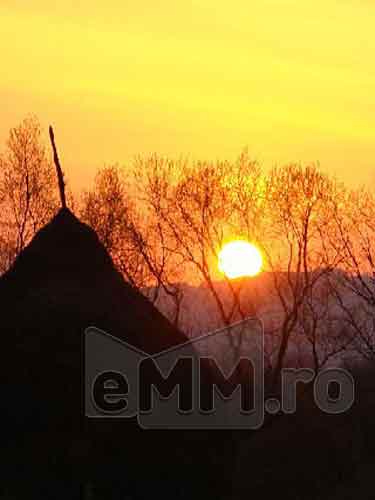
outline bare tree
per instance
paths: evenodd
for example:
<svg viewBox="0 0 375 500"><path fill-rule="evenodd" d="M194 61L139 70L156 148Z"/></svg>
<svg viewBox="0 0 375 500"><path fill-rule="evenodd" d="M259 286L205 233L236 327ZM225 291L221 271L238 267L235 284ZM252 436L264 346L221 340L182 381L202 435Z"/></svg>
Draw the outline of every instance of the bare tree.
<svg viewBox="0 0 375 500"><path fill-rule="evenodd" d="M100 239L111 255L117 268L131 284L139 289L154 302L157 301L161 289L173 300L175 307L171 317L174 324L178 327L181 298L181 293L171 280L171 270L166 268L167 251L160 225L152 223L146 215L146 207L135 205L134 186L126 180L124 171L117 166L110 166L102 169L98 172L93 189L83 193L81 205L81 218L95 229Z"/></svg>
<svg viewBox="0 0 375 500"><path fill-rule="evenodd" d="M9 266L14 259L30 240L37 230L48 221L56 209L57 205L57 196L54 170L45 149L41 127L37 119L32 116L27 118L18 126L11 129L4 153L0 157L0 192L1 214L1 236L6 256L3 263L3 270Z"/></svg>
<svg viewBox="0 0 375 500"><path fill-rule="evenodd" d="M341 186L312 166L291 165L273 170L267 177L244 151L236 162L192 163L185 160L174 161L154 155L148 158L137 158L126 183L119 167L108 167L99 173L93 190L84 194L82 217L94 227L119 268L131 283L140 288L180 327L184 282L203 284L213 299L218 316L217 326L228 326L234 321L257 313L257 304L242 293L243 280L231 281L217 273L218 253L226 241L240 236L255 242L262 248L270 278L272 298L264 296L264 301L271 300L277 304L278 316L270 333L271 344L270 358L274 358L274 380L278 378L287 355L290 340L306 349L310 348L310 357L318 370L331 358L347 347L352 329L340 326L335 295L338 289L336 271L343 261L343 243L339 241L337 219L345 194ZM232 348L239 350L244 340L237 337L232 339ZM165 309L165 300L174 306Z"/></svg>
<svg viewBox="0 0 375 500"><path fill-rule="evenodd" d="M337 295L340 294L340 285L341 273L336 269L321 278L312 291L305 299L303 304L300 310L297 328L297 336L301 336L304 347L306 339L310 346L313 366L316 374L331 360L339 355L342 356L353 344L355 333L348 323L343 320L343 315L337 300ZM305 366L310 363L305 351L303 359L302 366Z"/></svg>
<svg viewBox="0 0 375 500"><path fill-rule="evenodd" d="M375 360L375 242L375 201L373 193L363 189L348 191L345 201L345 209L336 215L335 220L338 232L338 239L343 249L343 272L340 277L340 287L337 291L336 298L344 314L345 321L355 334L354 346L358 354L369 360Z"/></svg>
<svg viewBox="0 0 375 500"><path fill-rule="evenodd" d="M123 174L120 168L116 166L108 166L98 171L93 188L83 193L81 203L81 218L95 230L100 240L110 253L116 265L132 284L143 287L147 278L139 253L135 252L134 245L131 240L130 229L131 213L133 205L127 193L127 188Z"/></svg>
<svg viewBox="0 0 375 500"><path fill-rule="evenodd" d="M218 319L216 326L229 326L233 321L255 313L253 304L241 298L242 280L232 281L217 272L218 254L226 241L243 236L236 221L235 200L235 185L239 192L241 184L250 193L250 185L257 183L259 176L259 166L248 157L247 153L243 153L235 163L225 162L189 162L183 159L176 161L160 158L155 155L147 159L137 158L136 171L141 186L139 203L147 208L147 216L158 229L163 242L161 246L166 255L165 262L168 275L206 287L215 303ZM238 350L242 344L241 336L232 336L232 348ZM250 204L250 197L245 200Z"/></svg>
<svg viewBox="0 0 375 500"><path fill-rule="evenodd" d="M299 329L302 318L306 334L311 341L321 319L322 309L317 308L316 292L321 284L339 264L343 253L328 246L328 239L333 227L333 215L337 208L337 202L340 189L338 185L313 166L303 167L299 165L290 165L282 168L275 168L268 177L265 188L267 202L264 216L270 226L263 233L262 248L272 277L274 294L280 309L279 343L274 368L274 383L276 384L283 366L292 334Z"/></svg>

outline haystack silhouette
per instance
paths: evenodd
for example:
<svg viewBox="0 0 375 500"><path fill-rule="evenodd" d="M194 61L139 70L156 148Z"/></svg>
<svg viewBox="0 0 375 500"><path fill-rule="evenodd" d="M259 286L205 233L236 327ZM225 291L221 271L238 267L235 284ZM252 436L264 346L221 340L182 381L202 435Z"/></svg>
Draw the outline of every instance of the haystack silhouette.
<svg viewBox="0 0 375 500"><path fill-rule="evenodd" d="M217 433L150 431L140 429L135 419L87 419L84 415L83 361L84 357L83 340L85 329L94 326L122 339L148 354L154 354L183 343L187 340L141 293L125 281L115 267L108 253L93 230L81 221L67 208L64 177L56 147L53 129L49 130L62 207L53 220L38 232L28 247L23 250L10 270L0 278L2 360L1 367L0 430L1 453L0 493L6 482L12 483L8 490L13 498L148 498L152 496L167 498L225 498L231 475L228 469L227 452L232 453L232 439L217 439ZM218 473L225 481L217 481Z"/></svg>
<svg viewBox="0 0 375 500"><path fill-rule="evenodd" d="M58 329L65 328L65 322L70 329L67 338L56 336L56 341L77 341L71 325L87 327L91 325L110 330L114 334L124 339L150 354L186 341L186 337L172 326L160 312L137 290L124 280L115 268L109 255L92 229L78 220L68 208L60 210L53 220L37 233L31 243L19 256L13 266L0 280L0 297L7 302L11 301L13 305L25 304L25 312L19 320L24 320L30 328L30 317L25 317L26 313L38 307L43 308L43 313L36 318L38 330L44 330L44 326L51 328L49 339L57 335ZM58 342L55 347L59 350ZM52 319L56 324L51 324Z"/></svg>
<svg viewBox="0 0 375 500"><path fill-rule="evenodd" d="M38 232L30 244L19 256L10 270L0 278L0 298L2 305L2 326L3 380L1 404L1 437L7 457L8 475L25 473L37 477L37 468L46 481L46 466L53 476L62 468L71 471L75 481L90 481L101 476L108 478L126 470L126 485L132 480L137 487L154 489L162 481L167 481L174 493L188 473L194 480L188 482L190 489L194 483L203 492L203 485L216 486L209 478L218 473L217 458L215 467L210 465L220 447L223 454L223 441L199 432L171 432L141 431L135 422L89 420L84 417L83 398L83 336L86 328L94 326L130 343L148 353L153 354L186 341L186 337L171 325L167 319L137 290L125 281L116 270L110 257L93 230L81 222L68 208L62 208L49 224Z"/></svg>

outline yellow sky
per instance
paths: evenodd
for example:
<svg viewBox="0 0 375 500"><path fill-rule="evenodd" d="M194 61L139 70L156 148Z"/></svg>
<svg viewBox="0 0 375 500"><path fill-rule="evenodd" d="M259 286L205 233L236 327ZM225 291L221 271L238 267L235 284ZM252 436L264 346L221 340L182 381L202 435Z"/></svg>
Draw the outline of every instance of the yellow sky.
<svg viewBox="0 0 375 500"><path fill-rule="evenodd" d="M375 182L375 3L371 0L233 0L229 2L186 0L81 0L58 2L47 0L0 0L0 144L4 142L9 129L30 112L37 114L44 126L53 122L67 175L74 189L90 181L96 169L105 163L115 162L124 163L135 154L153 152L169 155L189 154L194 158L233 158L246 144L254 156L268 166L289 161L320 161L322 168L349 182Z"/></svg>

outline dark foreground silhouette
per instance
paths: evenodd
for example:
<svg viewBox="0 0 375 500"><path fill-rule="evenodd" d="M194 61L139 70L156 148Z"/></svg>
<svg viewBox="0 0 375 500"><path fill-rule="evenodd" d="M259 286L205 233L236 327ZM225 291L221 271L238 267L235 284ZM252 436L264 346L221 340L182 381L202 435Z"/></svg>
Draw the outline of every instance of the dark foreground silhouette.
<svg viewBox="0 0 375 500"><path fill-rule="evenodd" d="M88 489L90 495L103 490L106 498L125 498L125 494L135 498L147 498L151 495L163 498L198 498L213 495L218 498L224 494L230 478L231 461L225 460L231 447L231 439L220 439L215 432L142 431L134 421L85 419L82 392L83 355L83 333L88 326L96 326L151 354L185 342L187 338L172 326L139 292L130 286L114 268L112 261L93 230L83 224L67 209L62 209L52 221L36 235L33 241L20 255L12 268L0 280L2 351L1 443L3 487L15 494L38 498L46 492L54 498L72 498Z"/></svg>
<svg viewBox="0 0 375 500"><path fill-rule="evenodd" d="M123 280L94 232L79 221L68 209L63 209L34 239L17 260L11 270L0 279L1 319L1 439L0 498L91 498L96 499L155 498L222 499L235 498L372 498L372 475L375 452L375 437L373 421L375 410L374 369L359 374L356 404L349 413L338 416L324 415L316 409L308 391L301 400L297 414L267 419L265 427L258 432L178 431L146 431L139 429L135 421L90 419L84 417L82 388L83 358L82 335L88 326L97 326L151 354L185 342L185 336L174 328L142 295Z"/></svg>

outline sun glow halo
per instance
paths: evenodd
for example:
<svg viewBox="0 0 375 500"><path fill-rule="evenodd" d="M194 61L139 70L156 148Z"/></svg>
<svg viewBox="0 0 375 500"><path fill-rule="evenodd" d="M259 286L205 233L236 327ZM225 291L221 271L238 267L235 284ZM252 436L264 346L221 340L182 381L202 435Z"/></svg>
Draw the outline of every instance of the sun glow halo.
<svg viewBox="0 0 375 500"><path fill-rule="evenodd" d="M243 277L253 277L260 273L263 262L261 253L256 246L244 240L236 240L225 244L219 254L218 263L219 270L230 279L235 279Z"/></svg>

